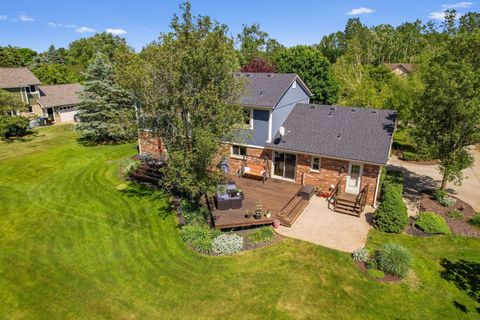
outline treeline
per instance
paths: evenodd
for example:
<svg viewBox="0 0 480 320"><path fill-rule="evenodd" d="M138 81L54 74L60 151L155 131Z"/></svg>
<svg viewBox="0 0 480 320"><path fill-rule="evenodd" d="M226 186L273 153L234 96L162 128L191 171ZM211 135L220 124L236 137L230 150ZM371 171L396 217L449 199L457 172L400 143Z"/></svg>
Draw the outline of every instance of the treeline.
<svg viewBox="0 0 480 320"><path fill-rule="evenodd" d="M124 38L103 32L96 34L92 37L79 39L70 43L67 48L56 48L52 45L44 52L39 53L29 48L21 48L9 46L4 47L0 47L0 67L28 67L42 83L51 84L57 84L81 82L85 80L84 73L93 57L97 53L101 53L112 59L118 49L122 47L128 47Z"/></svg>

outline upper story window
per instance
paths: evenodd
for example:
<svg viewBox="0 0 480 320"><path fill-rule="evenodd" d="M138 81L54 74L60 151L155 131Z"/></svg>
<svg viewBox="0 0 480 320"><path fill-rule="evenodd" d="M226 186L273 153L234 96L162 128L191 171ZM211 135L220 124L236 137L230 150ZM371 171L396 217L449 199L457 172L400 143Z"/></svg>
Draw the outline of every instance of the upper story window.
<svg viewBox="0 0 480 320"><path fill-rule="evenodd" d="M312 157L311 162L311 171L314 172L320 172L321 165L320 164L320 158L318 157Z"/></svg>
<svg viewBox="0 0 480 320"><path fill-rule="evenodd" d="M244 125L251 129L253 129L253 119L252 114L253 112L251 108L244 108L243 112L244 114Z"/></svg>
<svg viewBox="0 0 480 320"><path fill-rule="evenodd" d="M36 87L34 85L30 85L30 86L25 87L26 92L29 93L36 93Z"/></svg>
<svg viewBox="0 0 480 320"><path fill-rule="evenodd" d="M231 151L231 155L235 157L242 157L247 155L247 148L242 146L236 145L232 145Z"/></svg>
<svg viewBox="0 0 480 320"><path fill-rule="evenodd" d="M292 84L292 89L295 89L297 86L297 81L294 81Z"/></svg>

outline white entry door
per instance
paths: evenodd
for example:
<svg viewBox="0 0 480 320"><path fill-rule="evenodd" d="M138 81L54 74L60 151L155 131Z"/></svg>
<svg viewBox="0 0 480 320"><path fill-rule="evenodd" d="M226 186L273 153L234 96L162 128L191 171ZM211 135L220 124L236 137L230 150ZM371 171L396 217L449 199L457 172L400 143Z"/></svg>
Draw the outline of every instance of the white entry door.
<svg viewBox="0 0 480 320"><path fill-rule="evenodd" d="M359 163L350 163L349 166L348 174L346 182L346 192L358 194L360 190L361 180L361 179L363 172L363 165Z"/></svg>

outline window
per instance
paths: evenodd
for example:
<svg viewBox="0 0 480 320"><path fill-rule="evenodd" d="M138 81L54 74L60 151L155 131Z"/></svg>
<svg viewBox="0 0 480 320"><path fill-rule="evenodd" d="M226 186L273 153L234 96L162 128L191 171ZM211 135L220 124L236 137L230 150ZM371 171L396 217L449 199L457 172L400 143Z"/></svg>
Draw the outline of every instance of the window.
<svg viewBox="0 0 480 320"><path fill-rule="evenodd" d="M33 113L33 107L29 105L28 107L28 111L29 113Z"/></svg>
<svg viewBox="0 0 480 320"><path fill-rule="evenodd" d="M250 128L253 128L252 110L253 109L247 108L246 108L243 110L244 114L244 124Z"/></svg>
<svg viewBox="0 0 480 320"><path fill-rule="evenodd" d="M34 85L31 85L29 86L30 92L35 93L36 91L36 89Z"/></svg>
<svg viewBox="0 0 480 320"><path fill-rule="evenodd" d="M247 155L246 149L248 149L245 147L236 145L232 145L232 156L242 157Z"/></svg>
<svg viewBox="0 0 480 320"><path fill-rule="evenodd" d="M28 93L30 93L30 87L25 87L25 91Z"/></svg>
<svg viewBox="0 0 480 320"><path fill-rule="evenodd" d="M312 157L311 164L311 171L315 172L319 172L320 170L320 158L316 157Z"/></svg>

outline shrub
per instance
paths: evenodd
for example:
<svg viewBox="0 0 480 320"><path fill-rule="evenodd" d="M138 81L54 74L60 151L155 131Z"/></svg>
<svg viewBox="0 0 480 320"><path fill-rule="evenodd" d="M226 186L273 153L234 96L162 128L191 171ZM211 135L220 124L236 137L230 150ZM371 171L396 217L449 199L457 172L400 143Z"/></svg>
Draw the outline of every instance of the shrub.
<svg viewBox="0 0 480 320"><path fill-rule="evenodd" d="M367 261L366 265L368 270L369 269L378 269L378 264L377 260L373 257L372 257Z"/></svg>
<svg viewBox="0 0 480 320"><path fill-rule="evenodd" d="M212 253L219 255L230 255L239 252L243 249L244 243L244 239L236 234L222 234L218 236L213 240L212 249Z"/></svg>
<svg viewBox="0 0 480 320"><path fill-rule="evenodd" d="M426 211L421 213L420 213L416 221L416 226L420 229L429 234L451 234L450 230L444 218L434 213L435 212Z"/></svg>
<svg viewBox="0 0 480 320"><path fill-rule="evenodd" d="M246 235L246 239L251 243L267 242L271 240L274 236L274 232L272 228L273 227L267 226L266 227L262 227L255 231Z"/></svg>
<svg viewBox="0 0 480 320"><path fill-rule="evenodd" d="M212 250L212 240L221 234L220 230L213 229L207 226L203 225L187 225L182 228L181 234L184 241L192 247L197 250L206 253L210 253Z"/></svg>
<svg viewBox="0 0 480 320"><path fill-rule="evenodd" d="M404 151L403 153L402 151L401 159L407 161L417 161L419 160L418 155L412 152Z"/></svg>
<svg viewBox="0 0 480 320"><path fill-rule="evenodd" d="M443 190L439 189L435 191L433 195L434 200L446 207L449 207L455 204L456 200L453 198L449 197L447 192Z"/></svg>
<svg viewBox="0 0 480 320"><path fill-rule="evenodd" d="M126 159L124 163L124 166L125 174L129 177L138 170L140 163L138 160L128 159Z"/></svg>
<svg viewBox="0 0 480 320"><path fill-rule="evenodd" d="M469 220L469 223L475 226L480 228L480 213L476 213L474 217Z"/></svg>
<svg viewBox="0 0 480 320"><path fill-rule="evenodd" d="M180 204L185 223L186 224L199 224L208 225L208 219L210 214L207 208L203 207L197 202L192 202L186 199L182 199Z"/></svg>
<svg viewBox="0 0 480 320"><path fill-rule="evenodd" d="M447 197L448 195L446 191L439 189L437 189L433 194L433 198L438 202Z"/></svg>
<svg viewBox="0 0 480 320"><path fill-rule="evenodd" d="M444 198L439 201L438 202L442 205L446 207L450 207L456 203L456 199L449 197L445 197L447 198Z"/></svg>
<svg viewBox="0 0 480 320"><path fill-rule="evenodd" d="M383 201L374 213L373 216L373 223L374 227L382 231L392 233L401 233L404 229L408 222L407 208L403 202L398 186L394 184L388 184L385 188Z"/></svg>
<svg viewBox="0 0 480 320"><path fill-rule="evenodd" d="M4 116L0 115L0 138L3 139L11 139L9 138L24 136L28 129L29 124L29 120L22 116Z"/></svg>
<svg viewBox="0 0 480 320"><path fill-rule="evenodd" d="M353 260L357 262L367 262L369 259L369 253L367 249L362 247L363 248L355 249L357 250L353 251L352 256Z"/></svg>
<svg viewBox="0 0 480 320"><path fill-rule="evenodd" d="M462 211L456 210L451 210L453 211L449 211L447 215L451 218L457 218L455 219L462 218L464 217L464 213Z"/></svg>
<svg viewBox="0 0 480 320"><path fill-rule="evenodd" d="M395 171L383 169L381 175L381 198L382 202L385 196L385 190L388 185L392 185L396 188L400 195L404 194L403 193L404 177L403 172L399 171Z"/></svg>
<svg viewBox="0 0 480 320"><path fill-rule="evenodd" d="M383 246L383 250L379 252L377 258L380 269L389 274L395 275L400 277L404 277L410 269L411 263L411 258L410 254L406 248L400 245L393 243L388 243Z"/></svg>
<svg viewBox="0 0 480 320"><path fill-rule="evenodd" d="M382 279L385 275L384 271L376 269L367 269L367 274L371 277L377 279Z"/></svg>

